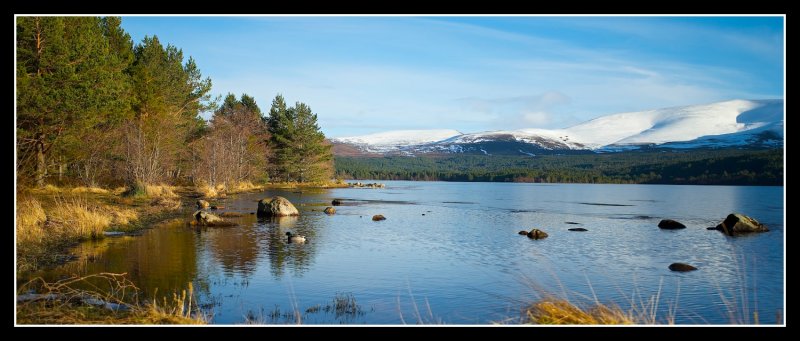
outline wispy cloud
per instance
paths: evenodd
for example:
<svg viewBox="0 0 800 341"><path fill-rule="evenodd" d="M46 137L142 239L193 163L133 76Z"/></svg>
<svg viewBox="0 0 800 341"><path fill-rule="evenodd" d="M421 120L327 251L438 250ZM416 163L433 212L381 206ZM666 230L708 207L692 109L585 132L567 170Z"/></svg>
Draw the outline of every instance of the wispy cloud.
<svg viewBox="0 0 800 341"><path fill-rule="evenodd" d="M255 96L260 106L267 108L275 94L282 93L290 103L303 100L317 112L324 131L331 136L356 135L392 129L429 129L450 128L468 132L491 129L546 128L565 127L603 114L739 98L782 97L783 53L781 21L737 19L732 23L725 20L698 20L682 18L537 18L340 17L184 18L137 18L123 20L123 25L137 41L142 35L155 33L196 58L204 74L212 77L215 93L247 93Z"/></svg>

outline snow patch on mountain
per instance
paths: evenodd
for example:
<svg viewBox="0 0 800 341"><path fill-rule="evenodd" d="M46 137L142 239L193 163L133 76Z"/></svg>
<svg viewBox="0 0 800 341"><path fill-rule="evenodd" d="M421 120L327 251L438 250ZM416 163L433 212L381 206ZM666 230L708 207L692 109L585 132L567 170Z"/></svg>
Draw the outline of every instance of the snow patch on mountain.
<svg viewBox="0 0 800 341"><path fill-rule="evenodd" d="M390 131L359 136L333 138L332 141L340 143L347 143L360 146L367 151L376 152L384 152L398 150L405 146L422 145L440 141L462 134L458 130L442 129L440 130L404 130Z"/></svg>
<svg viewBox="0 0 800 341"><path fill-rule="evenodd" d="M735 100L699 105L693 105L607 115L564 129L525 129L462 134L455 130L412 130L392 131L361 136L337 138L333 142L352 144L368 152L388 152L402 150L408 152L449 152L454 153L472 150L488 154L480 145L502 142L530 144L534 149L553 151L573 150L618 151L657 146L676 148L739 146L754 144L769 146L779 146L783 144L784 118L784 100Z"/></svg>

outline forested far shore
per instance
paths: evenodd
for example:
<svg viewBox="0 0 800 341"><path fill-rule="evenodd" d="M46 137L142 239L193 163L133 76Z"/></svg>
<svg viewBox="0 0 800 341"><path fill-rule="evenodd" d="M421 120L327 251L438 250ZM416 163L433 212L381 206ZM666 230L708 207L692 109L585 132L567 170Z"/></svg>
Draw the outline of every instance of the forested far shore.
<svg viewBox="0 0 800 341"><path fill-rule="evenodd" d="M17 17L16 21L17 35L16 105L17 161L18 185L43 188L46 184L113 187L126 186L133 192L142 191L148 184L162 184L203 186L232 185L245 182L327 182L332 179L333 169L331 149L317 123L317 116L307 104L300 102L288 107L280 93L274 99L267 115L263 115L253 96L228 94L223 100L211 96L212 80L202 75L197 62L175 46L162 43L157 36L145 36L137 45L123 29L120 17ZM213 111L212 119L205 121L200 114Z"/></svg>
<svg viewBox="0 0 800 341"><path fill-rule="evenodd" d="M350 157L336 156L336 176L348 179L504 182L571 183L682 184L711 185L783 185L783 149L754 150L742 149L707 149L703 150L661 150L579 155L508 156L462 155L367 157Z"/></svg>

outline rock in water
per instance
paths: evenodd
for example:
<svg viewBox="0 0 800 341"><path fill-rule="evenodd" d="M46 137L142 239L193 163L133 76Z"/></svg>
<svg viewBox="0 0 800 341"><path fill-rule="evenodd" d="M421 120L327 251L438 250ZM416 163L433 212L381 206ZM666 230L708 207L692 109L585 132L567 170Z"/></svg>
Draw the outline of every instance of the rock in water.
<svg viewBox="0 0 800 341"><path fill-rule="evenodd" d="M674 220L668 219L664 219L659 222L658 227L662 229L682 229L687 227L683 224Z"/></svg>
<svg viewBox="0 0 800 341"><path fill-rule="evenodd" d="M199 201L198 199L196 203L197 209L204 209L209 207L210 205L211 204L207 201L200 199Z"/></svg>
<svg viewBox="0 0 800 341"><path fill-rule="evenodd" d="M697 270L697 268L691 265L690 265L683 263L674 263L668 266L671 271L683 272Z"/></svg>
<svg viewBox="0 0 800 341"><path fill-rule="evenodd" d="M276 196L269 199L263 199L258 202L257 214L260 216L295 216L299 215L299 212L293 204L286 198L280 196Z"/></svg>
<svg viewBox="0 0 800 341"><path fill-rule="evenodd" d="M336 212L335 208L331 207L327 207L324 209L324 213L330 215L336 214L334 213Z"/></svg>
<svg viewBox="0 0 800 341"><path fill-rule="evenodd" d="M765 232L769 231L765 226L749 216L737 213L730 213L723 222L716 226L717 230L721 231L730 236L732 236L743 233L760 232Z"/></svg>
<svg viewBox="0 0 800 341"><path fill-rule="evenodd" d="M380 215L374 215L372 218L373 221L379 221L386 220L386 218L382 215L378 214Z"/></svg>
<svg viewBox="0 0 800 341"><path fill-rule="evenodd" d="M338 199L334 199L332 202L333 207L334 206L337 206L342 205L342 200Z"/></svg>
<svg viewBox="0 0 800 341"><path fill-rule="evenodd" d="M587 229L583 228L570 228L567 230L571 231L582 232L588 231Z"/></svg>
<svg viewBox="0 0 800 341"><path fill-rule="evenodd" d="M528 233L528 231L522 230L517 233L520 235L527 235Z"/></svg>
<svg viewBox="0 0 800 341"><path fill-rule="evenodd" d="M196 221L199 225L210 226L229 226L236 225L235 223L227 221L213 214L201 210L197 210L193 215Z"/></svg>
<svg viewBox="0 0 800 341"><path fill-rule="evenodd" d="M539 239L543 239L548 237L548 234L538 229L532 229L531 231L527 233L527 236L532 239L538 240Z"/></svg>

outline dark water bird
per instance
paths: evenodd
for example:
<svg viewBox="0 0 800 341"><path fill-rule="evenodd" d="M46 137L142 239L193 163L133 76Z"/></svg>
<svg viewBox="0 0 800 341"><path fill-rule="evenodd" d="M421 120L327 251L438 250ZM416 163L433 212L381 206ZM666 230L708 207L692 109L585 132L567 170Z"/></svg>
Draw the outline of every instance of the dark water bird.
<svg viewBox="0 0 800 341"><path fill-rule="evenodd" d="M295 235L290 232L286 232L286 235L289 243L305 243L306 241L306 237L301 235Z"/></svg>

